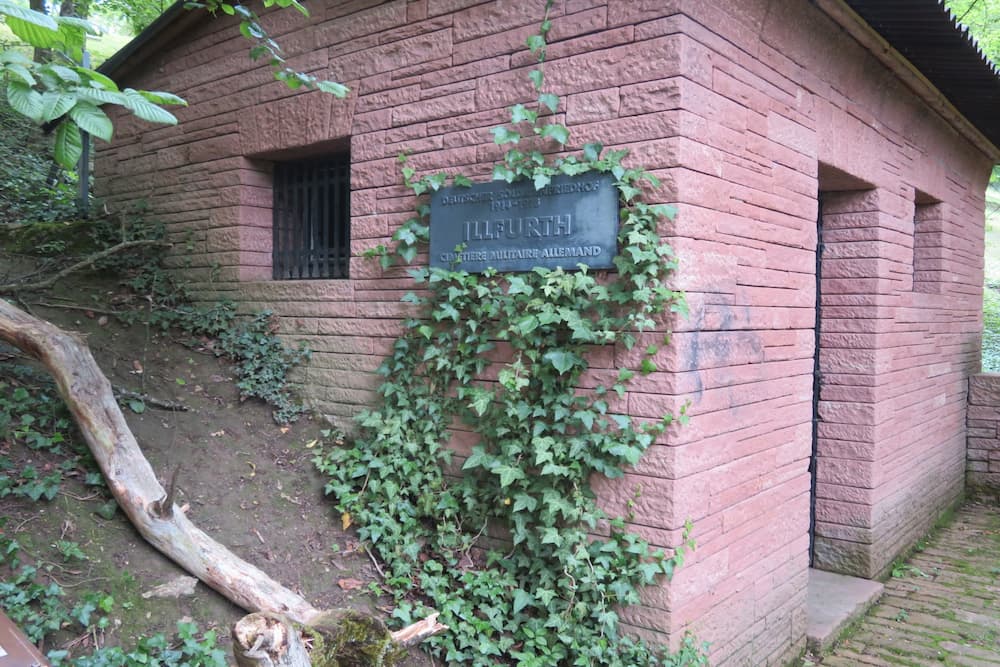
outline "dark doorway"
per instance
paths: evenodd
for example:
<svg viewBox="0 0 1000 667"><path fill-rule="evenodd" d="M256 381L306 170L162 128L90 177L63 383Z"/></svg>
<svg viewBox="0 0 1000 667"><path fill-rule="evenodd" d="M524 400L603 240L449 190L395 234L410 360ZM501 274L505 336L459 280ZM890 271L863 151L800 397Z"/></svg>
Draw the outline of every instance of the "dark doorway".
<svg viewBox="0 0 1000 667"><path fill-rule="evenodd" d="M817 239L815 257L815 305L812 416L811 452L809 465L810 481L809 559L810 568L815 564L815 540L817 489L817 477L819 426L820 417L819 408L822 379L820 364L822 275L823 237L823 206L824 192L819 192L817 196Z"/></svg>

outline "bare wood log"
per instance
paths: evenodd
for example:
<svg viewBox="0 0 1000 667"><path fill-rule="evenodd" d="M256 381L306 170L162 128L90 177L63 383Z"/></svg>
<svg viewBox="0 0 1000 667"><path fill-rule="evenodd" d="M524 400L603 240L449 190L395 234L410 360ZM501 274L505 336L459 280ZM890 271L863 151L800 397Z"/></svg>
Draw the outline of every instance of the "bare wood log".
<svg viewBox="0 0 1000 667"><path fill-rule="evenodd" d="M302 597L271 579L266 573L239 558L199 529L180 511L156 511L157 503L167 496L135 440L114 397L112 388L83 342L51 324L31 316L0 298L0 339L43 363L54 377L60 393L74 417L117 502L143 537L152 545L190 573L237 605L250 611L270 611L284 614L294 621L305 624L322 613Z"/></svg>
<svg viewBox="0 0 1000 667"><path fill-rule="evenodd" d="M0 339L44 364L52 375L62 397L75 419L117 502L141 535L155 548L235 604L249 611L282 616L296 623L324 630L325 626L362 622L380 627L389 643L400 649L447 630L447 626L437 623L437 614L393 633L388 633L380 620L368 617L363 621L353 616L356 612L319 610L299 595L271 579L267 574L238 557L195 526L172 502L179 467L173 474L169 492L163 489L127 424L115 398L111 384L101 371L85 343L77 337L31 315L0 298ZM272 638L258 646L256 638L246 646L256 652L268 641L278 641L272 622ZM269 667L263 663L241 663L241 667ZM274 667L306 667L308 659L302 665L291 663ZM298 640L298 632L286 634Z"/></svg>
<svg viewBox="0 0 1000 667"><path fill-rule="evenodd" d="M233 650L238 667L310 667L310 659L300 635L298 631L287 618L280 615L260 612L248 615L239 620L232 628Z"/></svg>
<svg viewBox="0 0 1000 667"><path fill-rule="evenodd" d="M424 619L414 623L399 630L391 632L391 637L394 642L399 645L405 647L413 646L422 642L429 637L439 634L448 630L448 626L442 624L437 621L439 613L435 612Z"/></svg>
<svg viewBox="0 0 1000 667"><path fill-rule="evenodd" d="M325 613L310 624L299 628L279 614L257 613L245 616L232 627L233 649L239 667L302 667L344 664L374 667L389 667L397 664L406 657L406 648L448 628L436 622L438 613L396 632L389 632L384 623L378 618L356 610L345 609ZM312 640L312 647L308 655L299 633L299 629Z"/></svg>
<svg viewBox="0 0 1000 667"><path fill-rule="evenodd" d="M52 287L55 283L73 273L92 267L99 261L118 253L141 247L171 247L170 243L163 241L147 239L143 240L126 241L93 254L76 263L65 268L46 279L32 283L16 283L0 284L0 293L16 293L34 291L41 291Z"/></svg>

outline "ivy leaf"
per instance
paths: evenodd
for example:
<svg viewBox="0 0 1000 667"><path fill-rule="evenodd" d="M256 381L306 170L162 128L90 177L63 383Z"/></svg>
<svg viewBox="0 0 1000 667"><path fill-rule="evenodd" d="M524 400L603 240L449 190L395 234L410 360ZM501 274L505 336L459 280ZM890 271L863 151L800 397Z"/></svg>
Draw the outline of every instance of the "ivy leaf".
<svg viewBox="0 0 1000 667"><path fill-rule="evenodd" d="M540 69L531 70L528 74L528 76L536 90L541 90L544 81L544 77L543 73Z"/></svg>
<svg viewBox="0 0 1000 667"><path fill-rule="evenodd" d="M508 279L508 284L507 295L514 295L521 294L530 295L534 292L534 288L530 286L523 277L516 275L511 275Z"/></svg>
<svg viewBox="0 0 1000 667"><path fill-rule="evenodd" d="M550 363L561 374L565 373L571 369L579 359L575 354L561 350L550 350L543 355L543 359Z"/></svg>
<svg viewBox="0 0 1000 667"><path fill-rule="evenodd" d="M512 508L512 512L518 512L522 510L526 510L532 512L537 508L538 500L526 494L518 494L514 496L514 502Z"/></svg>
<svg viewBox="0 0 1000 667"><path fill-rule="evenodd" d="M500 476L500 484L501 488L505 488L511 485L514 481L525 478L525 473L519 468L507 465L499 465L491 471Z"/></svg>
<svg viewBox="0 0 1000 667"><path fill-rule="evenodd" d="M482 417L488 409L492 400L493 396L490 392L483 390L477 390L472 401L469 405L475 411L478 416Z"/></svg>
<svg viewBox="0 0 1000 667"><path fill-rule="evenodd" d="M557 95L550 93L543 93L539 95L538 100L540 103L548 108L550 112L555 113L558 107L559 99Z"/></svg>
<svg viewBox="0 0 1000 667"><path fill-rule="evenodd" d="M550 124L543 127L541 131L541 135L547 138L551 138L560 144L565 145L569 139L569 130L564 125L558 124Z"/></svg>
<svg viewBox="0 0 1000 667"><path fill-rule="evenodd" d="M486 460L487 456L482 447L477 446L473 448L471 455L466 460L462 467L463 470L472 469L478 467L484 467L484 461Z"/></svg>
<svg viewBox="0 0 1000 667"><path fill-rule="evenodd" d="M542 544L552 544L558 547L562 544L563 540L562 536L559 534L559 530L554 527L548 527L543 531L543 535L541 541Z"/></svg>
<svg viewBox="0 0 1000 667"><path fill-rule="evenodd" d="M596 142L588 143L583 146L583 152L585 159L594 162L598 161L600 158L600 154L603 149L603 144Z"/></svg>
<svg viewBox="0 0 1000 667"><path fill-rule="evenodd" d="M82 153L83 142L78 126L70 120L63 120L59 125L55 133L54 156L57 162L66 169L75 169Z"/></svg>
<svg viewBox="0 0 1000 667"><path fill-rule="evenodd" d="M538 318L532 314L519 319L515 324L517 331L521 336L525 336L529 334L537 328L539 324Z"/></svg>
<svg viewBox="0 0 1000 667"><path fill-rule="evenodd" d="M492 178L496 181L505 181L508 183L512 183L516 175L512 169L502 164L496 164L493 169Z"/></svg>
<svg viewBox="0 0 1000 667"><path fill-rule="evenodd" d="M526 44L531 52L536 55L541 50L545 48L546 44L545 40L540 34L531 34L526 39Z"/></svg>
<svg viewBox="0 0 1000 667"><path fill-rule="evenodd" d="M522 139L520 134L511 130L504 126L500 126L492 129L492 132L494 136L494 142L498 145L504 145L509 143L516 144Z"/></svg>
<svg viewBox="0 0 1000 667"><path fill-rule="evenodd" d="M588 431L592 429L594 422L594 413L587 410L581 410L574 413L573 417L580 421L584 428Z"/></svg>
<svg viewBox="0 0 1000 667"><path fill-rule="evenodd" d="M399 255L408 263L412 263L416 257L418 252L417 248L411 245L407 245L399 249Z"/></svg>
<svg viewBox="0 0 1000 667"><path fill-rule="evenodd" d="M532 604L535 600L532 594L520 588L519 588L514 591L512 610L513 615L518 613L527 606Z"/></svg>
<svg viewBox="0 0 1000 667"><path fill-rule="evenodd" d="M549 185L551 181L551 177L547 174L543 172L539 171L534 174L533 181L535 190L540 190L544 188Z"/></svg>
<svg viewBox="0 0 1000 667"><path fill-rule="evenodd" d="M517 104L511 108L511 118L512 122L517 123L528 121L534 123L537 119L537 112L530 110L523 104Z"/></svg>
<svg viewBox="0 0 1000 667"><path fill-rule="evenodd" d="M619 186L619 190L622 196L626 201L630 201L640 194L641 194L641 190L634 186L622 183Z"/></svg>
<svg viewBox="0 0 1000 667"><path fill-rule="evenodd" d="M585 163L566 161L559 166L560 171L565 174L572 176L582 174L591 170L591 166Z"/></svg>

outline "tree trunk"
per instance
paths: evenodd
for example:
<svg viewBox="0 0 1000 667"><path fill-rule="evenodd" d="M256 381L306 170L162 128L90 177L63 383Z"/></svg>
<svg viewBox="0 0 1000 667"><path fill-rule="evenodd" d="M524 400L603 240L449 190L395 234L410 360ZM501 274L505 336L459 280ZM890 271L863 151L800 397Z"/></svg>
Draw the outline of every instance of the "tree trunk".
<svg viewBox="0 0 1000 667"><path fill-rule="evenodd" d="M42 48L35 47L34 50L33 58L35 62L40 63L48 62L51 58L51 50ZM47 10L45 0L29 0L29 8L43 14L48 14Z"/></svg>

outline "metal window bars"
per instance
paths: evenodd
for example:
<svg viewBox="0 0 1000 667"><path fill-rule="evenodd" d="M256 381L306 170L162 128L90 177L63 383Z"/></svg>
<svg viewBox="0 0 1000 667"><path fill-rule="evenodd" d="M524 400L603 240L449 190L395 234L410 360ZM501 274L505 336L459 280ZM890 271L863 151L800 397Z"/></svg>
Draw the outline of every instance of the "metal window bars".
<svg viewBox="0 0 1000 667"><path fill-rule="evenodd" d="M275 163L273 178L273 240L272 259L274 279L342 279L348 277L350 258L350 156L346 153L316 160Z"/></svg>

